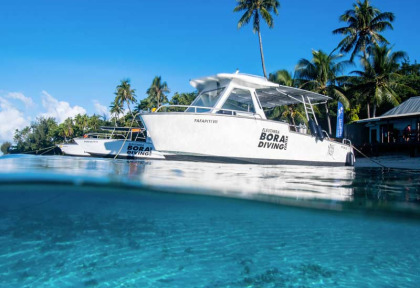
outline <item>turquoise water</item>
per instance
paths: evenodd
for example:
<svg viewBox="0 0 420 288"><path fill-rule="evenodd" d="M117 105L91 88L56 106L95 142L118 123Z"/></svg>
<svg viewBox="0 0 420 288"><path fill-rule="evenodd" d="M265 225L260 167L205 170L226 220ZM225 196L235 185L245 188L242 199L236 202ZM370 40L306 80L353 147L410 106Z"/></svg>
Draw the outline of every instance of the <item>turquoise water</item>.
<svg viewBox="0 0 420 288"><path fill-rule="evenodd" d="M135 161L47 156L8 156L0 158L0 287L417 287L420 280L420 246L418 238L420 234L420 175L419 171L287 166L269 166L153 161Z"/></svg>

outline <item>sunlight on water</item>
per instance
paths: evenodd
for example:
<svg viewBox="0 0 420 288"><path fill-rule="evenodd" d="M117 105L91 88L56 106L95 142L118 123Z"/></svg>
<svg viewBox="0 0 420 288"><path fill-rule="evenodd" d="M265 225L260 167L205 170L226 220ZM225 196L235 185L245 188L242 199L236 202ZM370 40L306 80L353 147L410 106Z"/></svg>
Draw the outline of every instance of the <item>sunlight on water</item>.
<svg viewBox="0 0 420 288"><path fill-rule="evenodd" d="M158 161L135 161L61 157L1 156L0 194L0 287L416 287L420 280L420 245L416 239L420 233L420 174L416 171L290 166L268 166Z"/></svg>

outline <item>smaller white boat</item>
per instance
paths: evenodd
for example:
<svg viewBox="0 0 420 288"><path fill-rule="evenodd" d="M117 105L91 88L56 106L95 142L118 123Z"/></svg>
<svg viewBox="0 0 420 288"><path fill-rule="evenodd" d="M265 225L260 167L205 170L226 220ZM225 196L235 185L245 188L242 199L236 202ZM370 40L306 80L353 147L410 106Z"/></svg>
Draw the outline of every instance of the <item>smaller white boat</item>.
<svg viewBox="0 0 420 288"><path fill-rule="evenodd" d="M94 133L85 135L83 138L75 138L74 141L86 152L90 155L97 157L114 158L141 159L166 159L161 152L155 150L154 145L150 138L146 136L146 131L142 128L114 127L101 127L102 130L108 131L108 133Z"/></svg>
<svg viewBox="0 0 420 288"><path fill-rule="evenodd" d="M83 148L76 143L63 143L57 145L61 150L64 155L71 156L87 157L91 155L83 150Z"/></svg>

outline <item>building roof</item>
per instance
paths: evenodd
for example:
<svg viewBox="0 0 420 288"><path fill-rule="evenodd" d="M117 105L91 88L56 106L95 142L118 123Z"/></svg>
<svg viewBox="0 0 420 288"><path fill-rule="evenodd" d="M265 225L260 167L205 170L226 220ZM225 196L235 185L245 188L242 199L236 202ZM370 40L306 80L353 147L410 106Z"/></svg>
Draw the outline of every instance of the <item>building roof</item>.
<svg viewBox="0 0 420 288"><path fill-rule="evenodd" d="M400 104L399 106L395 107L382 115L381 117L388 116L401 115L417 113L420 113L420 96L415 96L417 97L412 97Z"/></svg>
<svg viewBox="0 0 420 288"><path fill-rule="evenodd" d="M405 101L398 106L395 107L378 117L373 118L363 119L356 121L356 123L360 123L378 121L385 119L394 118L408 117L413 116L419 116L420 114L420 96L414 96Z"/></svg>

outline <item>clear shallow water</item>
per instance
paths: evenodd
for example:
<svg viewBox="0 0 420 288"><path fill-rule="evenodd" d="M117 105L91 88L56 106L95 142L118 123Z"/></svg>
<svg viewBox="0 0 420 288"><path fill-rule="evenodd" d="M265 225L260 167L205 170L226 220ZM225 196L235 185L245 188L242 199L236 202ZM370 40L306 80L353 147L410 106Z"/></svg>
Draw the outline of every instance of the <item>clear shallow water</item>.
<svg viewBox="0 0 420 288"><path fill-rule="evenodd" d="M286 166L266 166L155 161L137 162L86 158L19 156L0 157L0 287L417 287L420 280L420 245L418 239L420 232L419 202L420 178L419 171Z"/></svg>

